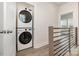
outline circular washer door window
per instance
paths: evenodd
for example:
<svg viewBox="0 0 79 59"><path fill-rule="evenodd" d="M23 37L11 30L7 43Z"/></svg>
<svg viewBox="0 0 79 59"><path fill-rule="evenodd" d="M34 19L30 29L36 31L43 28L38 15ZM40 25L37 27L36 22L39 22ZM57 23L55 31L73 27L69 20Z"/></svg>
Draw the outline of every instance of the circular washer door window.
<svg viewBox="0 0 79 59"><path fill-rule="evenodd" d="M24 32L20 34L19 39L20 43L25 44L27 44L31 41L32 37L31 33L29 32Z"/></svg>
<svg viewBox="0 0 79 59"><path fill-rule="evenodd" d="M32 20L32 16L30 12L25 10L22 10L22 12L21 10L19 14L20 20L21 21L24 23L28 23Z"/></svg>

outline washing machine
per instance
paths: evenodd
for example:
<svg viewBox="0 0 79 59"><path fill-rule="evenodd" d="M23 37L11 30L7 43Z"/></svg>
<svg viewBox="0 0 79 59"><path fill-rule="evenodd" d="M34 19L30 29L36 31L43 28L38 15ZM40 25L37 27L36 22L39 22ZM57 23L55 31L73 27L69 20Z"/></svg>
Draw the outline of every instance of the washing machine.
<svg viewBox="0 0 79 59"><path fill-rule="evenodd" d="M25 27L32 27L32 9L30 8L17 8L18 14L17 19L17 23L18 21L17 26L18 28Z"/></svg>
<svg viewBox="0 0 79 59"><path fill-rule="evenodd" d="M17 49L18 51L28 48L32 47L32 40L33 42L32 37L32 28L28 28L26 29L17 29L17 36L18 34L17 39Z"/></svg>

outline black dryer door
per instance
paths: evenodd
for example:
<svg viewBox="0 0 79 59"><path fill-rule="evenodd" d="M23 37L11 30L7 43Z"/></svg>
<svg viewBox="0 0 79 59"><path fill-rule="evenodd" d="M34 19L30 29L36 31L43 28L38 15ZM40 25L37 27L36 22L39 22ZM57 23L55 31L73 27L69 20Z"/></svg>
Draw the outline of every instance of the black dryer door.
<svg viewBox="0 0 79 59"><path fill-rule="evenodd" d="M20 34L19 39L20 43L25 44L27 44L31 41L32 37L31 33L29 32L24 32Z"/></svg>
<svg viewBox="0 0 79 59"><path fill-rule="evenodd" d="M21 10L19 14L19 18L21 22L26 23L28 23L32 20L32 16L30 12L25 10Z"/></svg>

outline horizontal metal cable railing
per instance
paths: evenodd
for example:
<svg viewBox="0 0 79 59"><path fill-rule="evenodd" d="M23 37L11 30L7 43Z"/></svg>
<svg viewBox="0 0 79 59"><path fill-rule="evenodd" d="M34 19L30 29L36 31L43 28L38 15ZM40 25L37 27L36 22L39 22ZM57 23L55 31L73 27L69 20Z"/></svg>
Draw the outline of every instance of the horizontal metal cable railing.
<svg viewBox="0 0 79 59"><path fill-rule="evenodd" d="M62 56L66 55L66 54L68 51L70 55L71 52L71 48L74 46L77 46L77 28L76 27L74 28L56 28L52 26L50 26L49 29L49 55L52 56Z"/></svg>

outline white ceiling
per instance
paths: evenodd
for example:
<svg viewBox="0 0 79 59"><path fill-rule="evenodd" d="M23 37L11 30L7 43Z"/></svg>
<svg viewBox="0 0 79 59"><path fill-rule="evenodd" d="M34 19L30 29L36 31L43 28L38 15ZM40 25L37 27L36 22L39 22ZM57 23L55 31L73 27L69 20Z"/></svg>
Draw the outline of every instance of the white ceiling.
<svg viewBox="0 0 79 59"><path fill-rule="evenodd" d="M66 3L68 2L52 2L55 3L57 5L61 5Z"/></svg>

